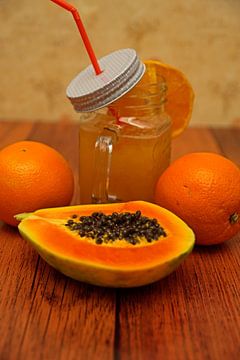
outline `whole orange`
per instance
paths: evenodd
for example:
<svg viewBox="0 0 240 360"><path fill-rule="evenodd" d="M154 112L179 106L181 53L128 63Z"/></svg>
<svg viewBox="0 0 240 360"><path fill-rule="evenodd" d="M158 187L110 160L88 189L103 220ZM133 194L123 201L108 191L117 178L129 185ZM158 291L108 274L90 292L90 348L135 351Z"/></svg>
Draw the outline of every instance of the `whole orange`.
<svg viewBox="0 0 240 360"><path fill-rule="evenodd" d="M233 237L240 229L240 169L230 160L218 154L200 152L202 153L190 153L178 159L171 164L160 177L156 187L155 198L155 202L161 206L167 208L185 221L192 229L195 233L196 237L196 243L206 245L221 243Z"/></svg>
<svg viewBox="0 0 240 360"><path fill-rule="evenodd" d="M61 154L54 149L40 142L26 141L20 141L3 148L0 152L0 220L12 225L18 225L13 216L19 213L26 212L30 212L42 208L68 205L72 198L74 186L73 174L71 169L67 162Z"/></svg>

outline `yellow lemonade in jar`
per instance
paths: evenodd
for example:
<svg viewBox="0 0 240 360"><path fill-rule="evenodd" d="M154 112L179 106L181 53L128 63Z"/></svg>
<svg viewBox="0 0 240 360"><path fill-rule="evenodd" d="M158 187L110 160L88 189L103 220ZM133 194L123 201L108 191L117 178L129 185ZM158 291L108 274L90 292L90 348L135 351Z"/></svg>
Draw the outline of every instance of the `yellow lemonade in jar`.
<svg viewBox="0 0 240 360"><path fill-rule="evenodd" d="M171 147L171 122L168 116L163 111L164 98L166 89L161 82L160 86L146 86L141 84L107 108L90 114L87 120L80 123L80 199L81 203L140 200L153 201L153 197L156 183L159 177L169 164Z"/></svg>

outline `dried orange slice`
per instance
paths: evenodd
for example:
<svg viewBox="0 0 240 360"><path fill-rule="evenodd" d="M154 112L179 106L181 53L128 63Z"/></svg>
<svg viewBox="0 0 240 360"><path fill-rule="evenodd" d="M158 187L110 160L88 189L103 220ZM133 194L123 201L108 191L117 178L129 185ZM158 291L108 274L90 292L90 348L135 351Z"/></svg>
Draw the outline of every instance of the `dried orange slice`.
<svg viewBox="0 0 240 360"><path fill-rule="evenodd" d="M167 64L165 64L157 60L148 60L144 62L147 68L148 77L153 81L159 76L163 77L166 83L167 87L167 98L165 106L166 111L172 119L172 137L178 136L187 126L190 120L192 113L194 97L194 93L191 85L183 73L179 70Z"/></svg>

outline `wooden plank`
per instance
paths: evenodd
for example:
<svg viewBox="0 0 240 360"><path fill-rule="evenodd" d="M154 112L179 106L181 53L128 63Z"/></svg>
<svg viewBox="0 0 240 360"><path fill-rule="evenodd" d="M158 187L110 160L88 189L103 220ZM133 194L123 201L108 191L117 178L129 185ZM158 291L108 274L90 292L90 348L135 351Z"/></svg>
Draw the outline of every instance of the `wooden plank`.
<svg viewBox="0 0 240 360"><path fill-rule="evenodd" d="M0 122L0 148L2 148L8 145L17 141L21 141L27 139L32 130L33 126L34 126L33 123L20 123L10 122L4 121L6 122Z"/></svg>
<svg viewBox="0 0 240 360"><path fill-rule="evenodd" d="M236 360L240 355L239 280L238 282L239 256L238 237L225 244L211 248L197 248L177 271L162 281L142 288L117 291L85 285L66 278L41 260L33 249L21 239L16 230L3 224L0 229L0 360L31 359L101 359L138 360L158 359L200 359L217 359ZM77 125L64 123L54 124L29 124L0 123L0 137L1 145L27 138L37 141L42 141L62 152L71 165L75 174L77 189L78 167L78 138ZM224 132L205 129L188 129L183 135L173 141L173 159L191 151L206 151L223 152L233 160L237 157L236 147L232 147L229 133L224 137ZM73 201L77 203L77 190Z"/></svg>
<svg viewBox="0 0 240 360"><path fill-rule="evenodd" d="M138 360L153 359L192 359L196 360L209 359L222 359L237 360L240 354L239 315L239 249L236 238L228 244L208 249L196 248L193 253L175 273L160 282L146 287L119 292L120 300L118 308L120 329L119 334L118 348L121 360L126 359Z"/></svg>
<svg viewBox="0 0 240 360"><path fill-rule="evenodd" d="M178 137L172 141L172 161L190 152L211 152L220 153L221 149L215 138L212 135L211 130L204 128L188 128Z"/></svg>
<svg viewBox="0 0 240 360"><path fill-rule="evenodd" d="M210 248L196 247L191 255L177 271L167 278L155 284L137 289L118 291L117 313L118 317L115 322L119 325L118 337L116 343L120 359L142 360L149 359L155 360L162 359L196 360L209 359L213 360L226 359L232 360L240 358L240 331L239 294L239 249L238 244L239 236L228 243ZM208 129L188 129L184 134L173 142L173 159L192 151L211 151L221 153L221 147Z"/></svg>
<svg viewBox="0 0 240 360"><path fill-rule="evenodd" d="M1 251L0 274L1 279L0 298L0 359L88 359L95 359L99 358L112 360L113 336L114 338L115 294L114 290L101 288L85 285L67 278L53 269L40 259L32 248L20 238L16 230L5 224L1 229Z"/></svg>
<svg viewBox="0 0 240 360"><path fill-rule="evenodd" d="M211 131L223 154L237 164L240 165L240 128L236 128L218 129L213 128Z"/></svg>
<svg viewBox="0 0 240 360"><path fill-rule="evenodd" d="M40 259L35 251L24 241L19 236L17 230L3 224L0 230L0 251L1 255L0 270L0 358L4 360L29 359L107 359L113 359L113 348L115 324L115 290L100 288L80 283L69 279L53 269ZM62 128L62 124L57 125L35 124L29 138L50 144L62 152L64 156L68 157L75 172L77 172L77 143L70 126ZM19 135L13 126L14 137L18 139Z"/></svg>

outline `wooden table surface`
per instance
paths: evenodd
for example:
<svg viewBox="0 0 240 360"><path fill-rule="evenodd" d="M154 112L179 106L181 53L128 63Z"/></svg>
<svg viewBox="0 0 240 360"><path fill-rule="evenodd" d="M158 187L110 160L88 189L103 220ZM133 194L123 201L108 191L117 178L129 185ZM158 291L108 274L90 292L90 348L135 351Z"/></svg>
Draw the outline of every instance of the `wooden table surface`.
<svg viewBox="0 0 240 360"><path fill-rule="evenodd" d="M95 287L72 280L62 275L46 264L37 254L19 235L16 229L1 223L0 228L0 360L60 359L101 360L149 360L166 360L185 359L189 360L240 359L240 317L239 268L240 258L239 235L225 244L209 248L198 246L177 271L161 281L148 286L132 289L112 289ZM78 150L78 132L76 124L62 123L53 124L43 123L30 123L0 122L0 147L19 140L28 139L45 142L60 151L70 163L74 171L77 185ZM194 151L209 151L221 153L238 163L240 159L240 129L199 129L191 128L173 142L172 159L176 158L186 153ZM77 187L72 203L77 203Z"/></svg>

